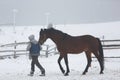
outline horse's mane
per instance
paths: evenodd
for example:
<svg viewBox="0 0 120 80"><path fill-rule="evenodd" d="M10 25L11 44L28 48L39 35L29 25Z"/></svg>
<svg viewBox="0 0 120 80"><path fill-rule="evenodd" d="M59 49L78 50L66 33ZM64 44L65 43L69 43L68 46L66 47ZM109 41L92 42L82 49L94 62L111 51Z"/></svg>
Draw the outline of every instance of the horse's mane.
<svg viewBox="0 0 120 80"><path fill-rule="evenodd" d="M54 33L58 34L62 34L66 36L71 36L69 35L68 34L61 31L54 28L50 28L47 30L54 31Z"/></svg>

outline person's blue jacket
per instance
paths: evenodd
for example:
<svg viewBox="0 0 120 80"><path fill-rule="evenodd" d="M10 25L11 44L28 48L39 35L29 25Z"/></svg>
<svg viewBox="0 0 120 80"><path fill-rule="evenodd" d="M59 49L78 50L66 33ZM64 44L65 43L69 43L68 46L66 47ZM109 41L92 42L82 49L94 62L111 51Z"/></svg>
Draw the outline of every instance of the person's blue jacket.
<svg viewBox="0 0 120 80"><path fill-rule="evenodd" d="M40 55L41 45L38 43L39 42L34 39L34 35L30 35L32 36L29 36L29 39L30 41L27 47L28 52L29 50L29 55L32 56L39 56Z"/></svg>

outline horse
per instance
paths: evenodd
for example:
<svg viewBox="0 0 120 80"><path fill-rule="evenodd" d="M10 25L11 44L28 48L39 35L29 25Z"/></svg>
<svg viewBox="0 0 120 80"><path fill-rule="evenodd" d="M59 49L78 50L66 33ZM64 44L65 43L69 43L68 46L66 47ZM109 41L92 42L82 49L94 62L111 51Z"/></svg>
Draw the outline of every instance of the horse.
<svg viewBox="0 0 120 80"><path fill-rule="evenodd" d="M88 73L88 68L90 67L92 59L91 54L93 53L97 59L100 65L101 71L100 69L100 74L103 74L104 66L104 57L102 45L100 39L92 36L90 35L74 36L72 36L59 30L53 28L49 28L47 29L41 29L40 32L39 36L39 40L38 40L41 45L49 38L55 43L58 50L60 54L59 59L58 57L58 62L60 69L64 75L64 76L68 76L70 71L69 69L68 60L68 55L66 54L78 54L84 51L86 55L87 59L87 64L85 69L82 74L85 75L86 73L87 71ZM67 71L66 69L66 73L61 64L61 60L64 58L65 63Z"/></svg>

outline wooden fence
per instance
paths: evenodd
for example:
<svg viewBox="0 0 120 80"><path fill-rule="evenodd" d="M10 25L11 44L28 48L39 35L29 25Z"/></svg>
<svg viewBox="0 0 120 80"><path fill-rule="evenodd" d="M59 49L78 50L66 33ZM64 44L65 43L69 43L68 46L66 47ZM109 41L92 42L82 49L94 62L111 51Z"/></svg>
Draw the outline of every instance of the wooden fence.
<svg viewBox="0 0 120 80"><path fill-rule="evenodd" d="M103 48L104 49L120 49L120 40L118 39L116 40L101 40Z"/></svg>
<svg viewBox="0 0 120 80"><path fill-rule="evenodd" d="M14 43L10 43L10 44L4 44L4 45L0 45L0 48L6 48L6 47L9 47L13 49L4 49L4 50L0 50L0 53L5 53L5 52L7 53L8 51L9 53L12 52L12 54L5 54L5 55L1 55L3 58L4 56L13 56L15 58L17 57L17 55L24 55L28 53L28 51L26 50L26 48L28 44L28 42L18 42L18 43L16 41ZM44 49L41 50L41 52L44 52L44 54L41 54L41 56L45 56L48 57L49 53L53 53L53 52L56 53L56 47L52 47L52 45L50 46L50 45L46 45L46 44L42 45L42 47L44 47ZM17 47L22 45L25 46L24 49L22 48L22 49L18 49ZM19 52L23 52L23 53L19 53ZM52 47L52 48L51 47Z"/></svg>
<svg viewBox="0 0 120 80"><path fill-rule="evenodd" d="M9 55L5 54L7 55L0 55L3 56L12 56L10 55L14 56L15 59L17 55L24 55L26 54L24 53L28 53L28 51L26 51L26 48L22 49L18 49L17 47L21 45L25 46L26 45L27 47L28 42L18 42L14 41L16 42L8 44L0 45L0 48L7 47L12 47L12 50L11 48L9 49L4 50L0 50L0 53L11 52L13 53ZM118 40L101 40L102 44L104 50L109 49L120 49L120 40L116 39ZM46 48L45 49L41 49L43 50L41 51L45 53L44 56L48 57L49 54L54 53L54 54L58 53L56 47L55 46L45 45L45 44L41 46ZM23 52L24 54L22 54L18 52Z"/></svg>

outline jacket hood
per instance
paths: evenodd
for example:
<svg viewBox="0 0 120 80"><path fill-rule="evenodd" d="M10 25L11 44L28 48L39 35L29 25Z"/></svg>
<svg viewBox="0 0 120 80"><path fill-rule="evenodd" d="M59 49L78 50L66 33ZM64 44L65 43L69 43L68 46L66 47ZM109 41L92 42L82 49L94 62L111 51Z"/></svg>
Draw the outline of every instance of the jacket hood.
<svg viewBox="0 0 120 80"><path fill-rule="evenodd" d="M31 42L35 44L39 43L35 40L35 39L34 35L31 35L28 37L30 41Z"/></svg>
<svg viewBox="0 0 120 80"><path fill-rule="evenodd" d="M33 40L34 40L34 35L30 35L28 38L30 41Z"/></svg>

